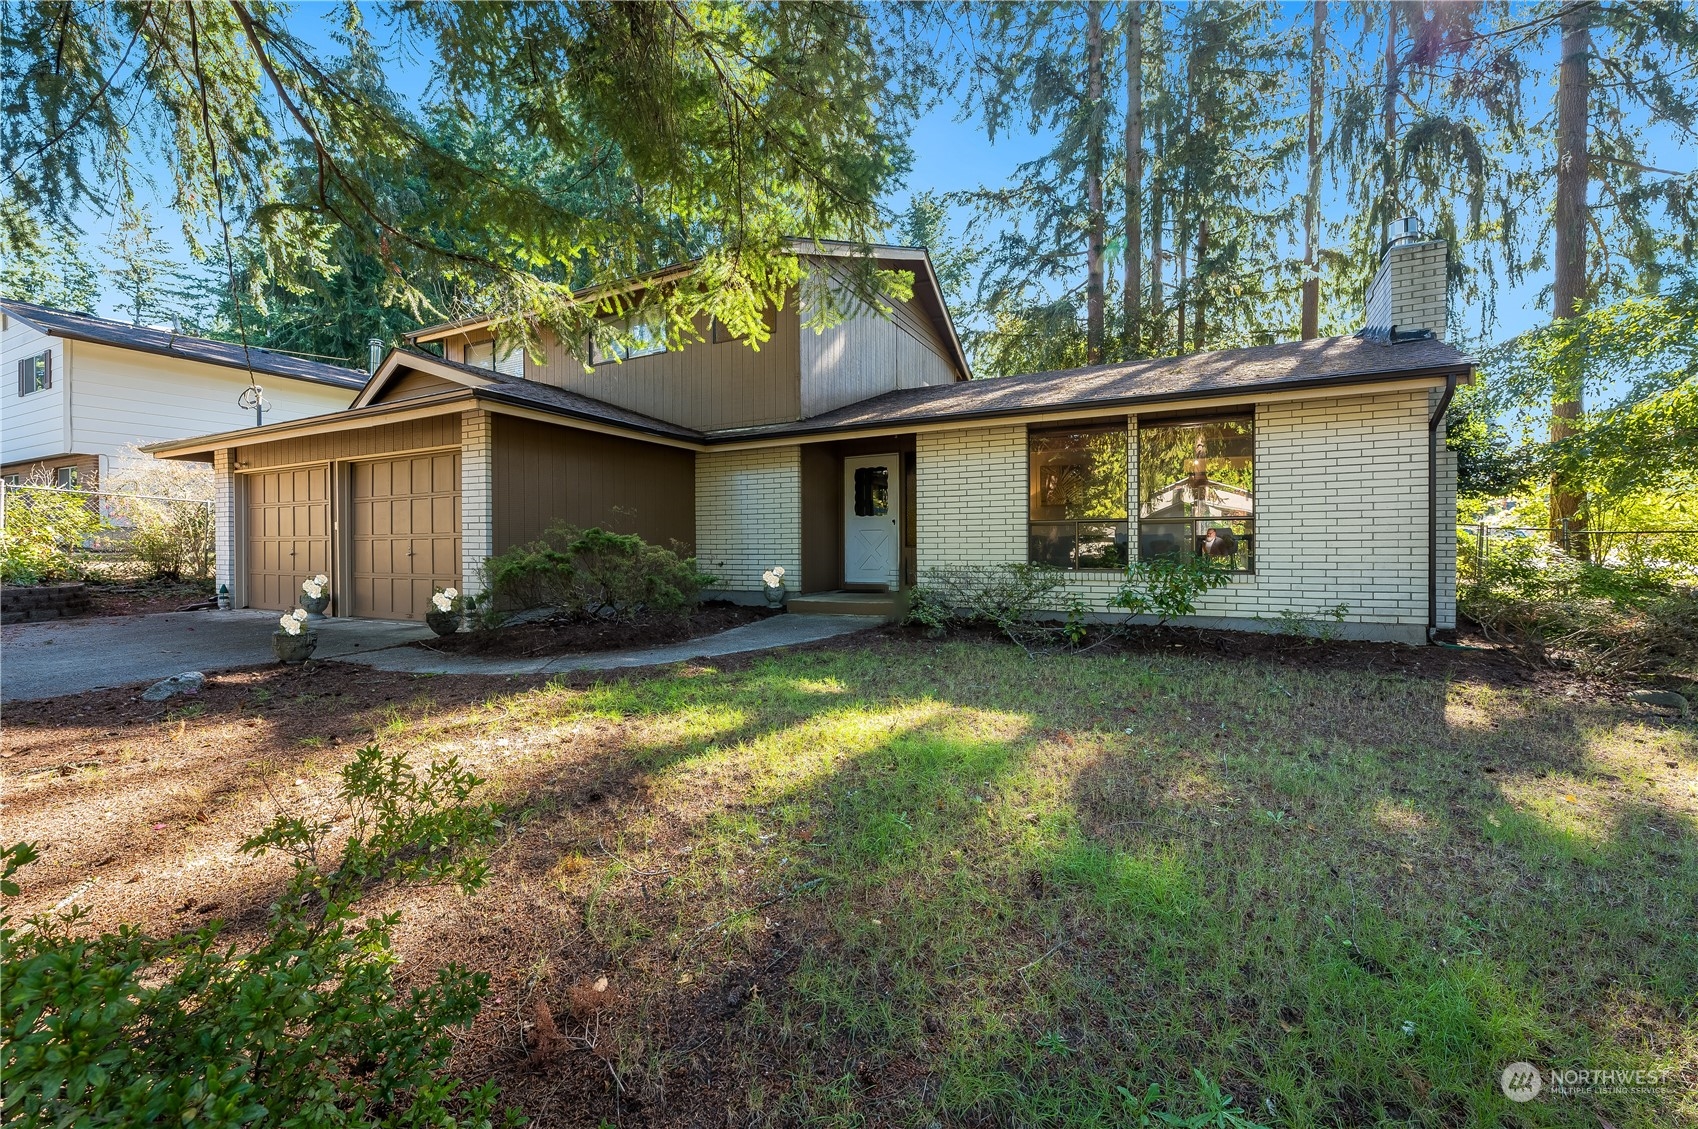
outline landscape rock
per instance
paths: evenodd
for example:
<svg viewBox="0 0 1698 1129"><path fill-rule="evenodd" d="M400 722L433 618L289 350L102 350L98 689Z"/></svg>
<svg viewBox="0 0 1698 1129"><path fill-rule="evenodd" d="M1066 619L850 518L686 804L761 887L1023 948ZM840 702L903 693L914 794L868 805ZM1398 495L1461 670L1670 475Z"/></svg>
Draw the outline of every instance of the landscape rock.
<svg viewBox="0 0 1698 1129"><path fill-rule="evenodd" d="M1677 709L1683 717L1690 710L1690 704L1687 698L1678 692L1662 690L1642 690L1629 693L1630 700L1652 706Z"/></svg>
<svg viewBox="0 0 1698 1129"><path fill-rule="evenodd" d="M195 695L205 686L206 676L197 670L179 674L155 683L142 693L141 700L149 702L160 702L179 695Z"/></svg>

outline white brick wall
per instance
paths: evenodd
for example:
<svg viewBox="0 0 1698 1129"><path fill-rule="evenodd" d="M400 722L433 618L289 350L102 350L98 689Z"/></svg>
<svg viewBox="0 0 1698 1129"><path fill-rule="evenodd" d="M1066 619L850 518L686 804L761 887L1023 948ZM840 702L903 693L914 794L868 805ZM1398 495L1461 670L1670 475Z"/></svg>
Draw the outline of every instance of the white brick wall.
<svg viewBox="0 0 1698 1129"><path fill-rule="evenodd" d="M1457 483L1457 456L1446 445L1446 428L1442 419L1437 430L1437 506L1434 533L1437 545L1436 627L1440 629L1454 629L1456 625L1456 581L1457 539L1456 503ZM1437 408L1442 394L1436 390L1431 394L1429 413Z"/></svg>
<svg viewBox="0 0 1698 1129"><path fill-rule="evenodd" d="M479 410L468 410L461 415L461 535L462 545L461 588L465 594L481 594L483 563L493 555L493 429L489 413Z"/></svg>
<svg viewBox="0 0 1698 1129"><path fill-rule="evenodd" d="M228 587L233 599L237 596L237 584L235 580L237 503L238 496L232 449L225 448L214 450L215 582L217 586Z"/></svg>
<svg viewBox="0 0 1698 1129"><path fill-rule="evenodd" d="M1416 639L1424 633L1427 611L1427 430L1430 396L1423 390L1261 405L1256 412L1257 571L1200 600L1198 617L1248 619L1289 609L1312 615L1341 603L1349 605L1348 622L1364 626L1359 634ZM940 566L1026 560L1026 428L1016 425L922 434L917 437L918 565L921 572ZM1440 453L1440 627L1454 622L1454 460ZM1094 572L1073 577L1072 584L1104 612L1119 574ZM1136 498L1136 458L1128 482L1129 498Z"/></svg>
<svg viewBox="0 0 1698 1129"><path fill-rule="evenodd" d="M776 565L786 568L785 582L791 594L802 592L801 555L801 474L800 447L792 446L739 452L704 452L696 460L696 505L697 559L700 567L718 578L714 590L726 592L758 592L762 589L761 573Z"/></svg>

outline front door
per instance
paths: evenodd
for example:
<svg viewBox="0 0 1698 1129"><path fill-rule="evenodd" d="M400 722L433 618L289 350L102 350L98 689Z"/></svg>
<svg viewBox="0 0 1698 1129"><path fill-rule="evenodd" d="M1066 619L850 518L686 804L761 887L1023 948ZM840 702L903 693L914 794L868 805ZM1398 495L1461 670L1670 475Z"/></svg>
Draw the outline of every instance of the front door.
<svg viewBox="0 0 1698 1129"><path fill-rule="evenodd" d="M844 460L845 544L844 582L846 586L882 586L890 592L900 588L900 454L892 453L887 455L850 457Z"/></svg>

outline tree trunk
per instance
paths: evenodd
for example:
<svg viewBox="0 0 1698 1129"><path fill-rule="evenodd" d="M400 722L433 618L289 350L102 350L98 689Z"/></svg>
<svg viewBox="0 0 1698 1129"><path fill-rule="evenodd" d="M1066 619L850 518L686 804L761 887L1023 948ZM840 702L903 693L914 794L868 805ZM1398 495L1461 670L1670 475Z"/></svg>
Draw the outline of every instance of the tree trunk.
<svg viewBox="0 0 1698 1129"><path fill-rule="evenodd" d="M1382 192L1380 204L1382 233L1382 250L1390 240L1391 226L1398 206L1397 177L1397 119L1396 104L1400 83L1399 69L1397 59L1397 10L1395 4L1388 4L1385 9L1387 24L1385 44L1385 83L1382 110L1383 149L1382 158Z"/></svg>
<svg viewBox="0 0 1698 1129"><path fill-rule="evenodd" d="M1193 351L1199 351L1204 347L1206 302L1202 287L1206 258L1209 246L1210 225L1208 216L1204 215L1199 224L1196 248L1194 277L1198 284L1198 291L1193 297L1193 328L1192 333Z"/></svg>
<svg viewBox="0 0 1698 1129"><path fill-rule="evenodd" d="M1103 184L1105 119L1103 100L1102 0L1091 0L1087 5L1086 49L1087 87L1086 95L1087 133L1086 189L1088 215L1087 344L1087 365L1102 364L1104 335L1104 263L1105 221Z"/></svg>
<svg viewBox="0 0 1698 1129"><path fill-rule="evenodd" d="M1589 167L1589 56L1592 50L1589 28L1589 3L1569 0L1561 11L1561 45L1557 110L1557 147L1553 319L1570 319L1582 309L1587 295L1586 279ZM1564 481L1560 475L1553 477L1549 499L1552 540L1569 545L1570 551L1585 557L1586 539L1571 536L1583 527L1584 496L1578 486ZM1583 409L1583 363L1577 355L1560 375L1553 396L1550 436L1553 444L1574 434Z"/></svg>
<svg viewBox="0 0 1698 1129"><path fill-rule="evenodd" d="M1163 239L1166 219L1164 162L1167 154L1167 128L1164 119L1157 116L1151 136L1153 161L1150 178L1150 289L1149 312L1152 334L1152 347L1156 355L1164 355L1169 340L1165 307L1164 280L1165 267ZM1150 4L1152 47L1150 57L1159 92L1164 63L1162 44L1164 28L1164 17L1160 0Z"/></svg>
<svg viewBox="0 0 1698 1129"><path fill-rule="evenodd" d="M1127 5L1126 38L1127 93L1125 127L1125 248L1123 297L1123 360L1130 360L1139 353L1141 341L1142 261L1141 201L1142 173L1142 5L1134 0Z"/></svg>
<svg viewBox="0 0 1698 1129"><path fill-rule="evenodd" d="M1304 217L1305 252L1301 315L1301 339L1308 340L1318 337L1320 284L1318 268L1318 234L1322 172L1321 167L1321 132L1324 103L1324 67L1326 0L1314 0L1310 61L1307 136L1308 181Z"/></svg>

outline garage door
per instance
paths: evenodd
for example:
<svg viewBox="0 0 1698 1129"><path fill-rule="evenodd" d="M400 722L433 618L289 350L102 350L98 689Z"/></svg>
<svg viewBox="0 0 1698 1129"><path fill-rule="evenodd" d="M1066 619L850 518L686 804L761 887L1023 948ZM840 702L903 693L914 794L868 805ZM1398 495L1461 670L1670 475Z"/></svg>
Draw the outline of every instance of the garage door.
<svg viewBox="0 0 1698 1129"><path fill-rule="evenodd" d="M301 580L330 571L329 474L327 465L247 475L246 510L246 602L249 607L285 610L298 605Z"/></svg>
<svg viewBox="0 0 1698 1129"><path fill-rule="evenodd" d="M352 464L352 615L394 619L422 619L434 588L460 584L460 457L457 451Z"/></svg>

